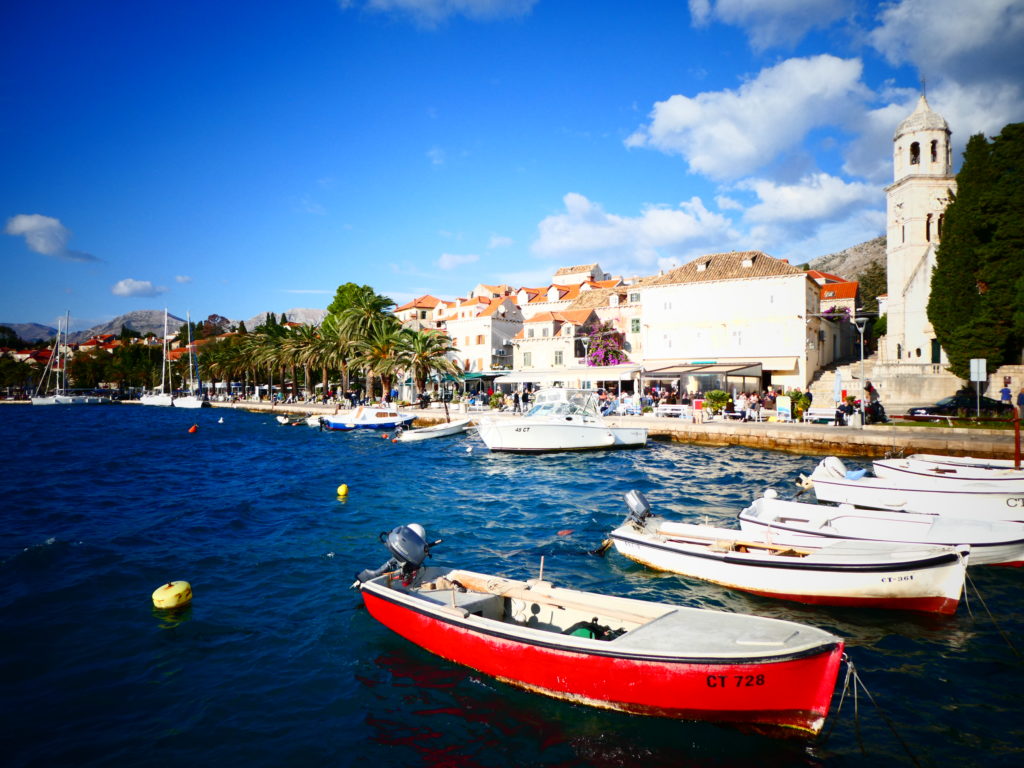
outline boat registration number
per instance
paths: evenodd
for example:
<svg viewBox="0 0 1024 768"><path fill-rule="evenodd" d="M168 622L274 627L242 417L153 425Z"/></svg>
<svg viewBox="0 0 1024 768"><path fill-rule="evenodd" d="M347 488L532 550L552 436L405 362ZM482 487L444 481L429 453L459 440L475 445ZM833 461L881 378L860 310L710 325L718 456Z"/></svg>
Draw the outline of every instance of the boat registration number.
<svg viewBox="0 0 1024 768"><path fill-rule="evenodd" d="M516 432L529 432L531 428L531 427L527 426L524 426L520 427L515 427L514 430Z"/></svg>
<svg viewBox="0 0 1024 768"><path fill-rule="evenodd" d="M707 687L714 688L743 687L750 687L761 686L765 684L765 677L762 673L755 675L708 675L706 679Z"/></svg>
<svg viewBox="0 0 1024 768"><path fill-rule="evenodd" d="M887 577L883 577L881 580L882 583L892 583L913 581L915 577L911 574L906 574L902 575Z"/></svg>

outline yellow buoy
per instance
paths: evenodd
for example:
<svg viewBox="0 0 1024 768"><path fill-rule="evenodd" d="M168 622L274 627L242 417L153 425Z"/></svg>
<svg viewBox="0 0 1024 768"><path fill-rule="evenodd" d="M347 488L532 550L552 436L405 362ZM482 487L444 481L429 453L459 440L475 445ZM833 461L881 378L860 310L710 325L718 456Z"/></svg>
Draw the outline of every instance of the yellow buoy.
<svg viewBox="0 0 1024 768"><path fill-rule="evenodd" d="M337 496L342 497L347 496L348 492L348 488L347 484L343 484L338 486L337 491Z"/></svg>
<svg viewBox="0 0 1024 768"><path fill-rule="evenodd" d="M192 590L190 584L185 581L172 581L158 588L153 592L152 597L154 607L166 609L181 607L186 605L192 600Z"/></svg>

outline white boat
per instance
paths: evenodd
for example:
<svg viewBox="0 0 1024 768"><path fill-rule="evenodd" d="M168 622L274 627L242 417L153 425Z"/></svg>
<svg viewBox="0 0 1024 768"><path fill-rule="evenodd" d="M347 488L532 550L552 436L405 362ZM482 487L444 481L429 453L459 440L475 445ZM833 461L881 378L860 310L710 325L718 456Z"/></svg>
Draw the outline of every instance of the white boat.
<svg viewBox="0 0 1024 768"><path fill-rule="evenodd" d="M60 321L58 321L57 333L51 355L44 369L35 393L29 398L32 405L90 405L111 403L110 398L89 394L75 393L67 389L67 366L68 360L62 350ZM69 326L69 312L66 312L63 337L66 346Z"/></svg>
<svg viewBox="0 0 1024 768"><path fill-rule="evenodd" d="M645 715L732 723L785 734L818 734L827 719L843 654L844 641L829 632L789 621L666 604L557 587L540 579L521 581L465 570L421 566L428 547L416 525L398 527L386 535L392 557L382 568L361 572L356 583L370 615L389 629L431 653L529 691L580 704Z"/></svg>
<svg viewBox="0 0 1024 768"><path fill-rule="evenodd" d="M624 523L609 535L617 550L626 557L655 569L673 572L755 594L809 604L880 608L954 614L963 588L970 548L845 540L796 547L759 540L743 531L674 522L652 515L645 498L635 490L626 495L631 512Z"/></svg>
<svg viewBox="0 0 1024 768"><path fill-rule="evenodd" d="M167 329L167 311L165 307L161 371L161 380L159 390L145 394L140 397L140 403L143 405L168 407L173 405L173 395L167 391L167 375L169 363L167 354L168 350Z"/></svg>
<svg viewBox="0 0 1024 768"><path fill-rule="evenodd" d="M188 330L187 340L188 344L187 349L189 372L189 387L188 394L174 397L174 407L179 408L193 409L207 407L212 407L207 398L202 392L201 380L195 375L198 364L193 347L191 332L190 314L187 312L186 326Z"/></svg>
<svg viewBox="0 0 1024 768"><path fill-rule="evenodd" d="M472 420L468 417L447 422L443 422L422 428L403 430L397 437L398 442L413 442L463 433L469 428Z"/></svg>
<svg viewBox="0 0 1024 768"><path fill-rule="evenodd" d="M310 414L304 419L305 425L312 427L321 427L321 420L322 416L319 414Z"/></svg>
<svg viewBox="0 0 1024 768"><path fill-rule="evenodd" d="M991 487L998 488L1024 496L1024 470L1008 467L980 466L972 464L944 464L933 461L907 457L908 458L881 459L873 461L873 470L876 477L904 482L909 484L930 485L937 483L939 487L947 487L954 488L964 482L975 483L981 481L991 483Z"/></svg>
<svg viewBox="0 0 1024 768"><path fill-rule="evenodd" d="M597 394L590 390L554 387L537 391L535 403L528 413L519 417L492 416L480 419L477 424L477 433L491 451L501 451L531 453L641 447L646 444L647 428L610 426L599 413Z"/></svg>
<svg viewBox="0 0 1024 768"><path fill-rule="evenodd" d="M765 494L739 513L740 530L761 540L794 546L819 545L823 540L850 539L924 544L945 546L970 545L970 564L1024 566L1024 523L978 520L922 513L864 509L847 504L831 506L780 499L770 488Z"/></svg>
<svg viewBox="0 0 1024 768"><path fill-rule="evenodd" d="M332 415L324 415L321 422L325 428L338 431L349 431L359 429L390 429L405 425L414 420L414 415L400 412L396 407L386 404L374 406L360 406L353 410Z"/></svg>
<svg viewBox="0 0 1024 768"><path fill-rule="evenodd" d="M843 462L836 457L828 457L819 462L809 478L803 478L803 483L813 485L817 500L833 503L847 503L859 507L926 513L983 520L999 520L1024 522L1024 489L1007 489L987 480L962 479L956 483L907 475L896 479L875 477L867 474L864 469L848 470Z"/></svg>
<svg viewBox="0 0 1024 768"><path fill-rule="evenodd" d="M1017 468L1014 461L1009 459L1001 459L979 458L967 456L951 456L921 453L923 454L912 454L905 458L921 461L925 461L940 465L966 466L978 468L1003 469L1013 469Z"/></svg>

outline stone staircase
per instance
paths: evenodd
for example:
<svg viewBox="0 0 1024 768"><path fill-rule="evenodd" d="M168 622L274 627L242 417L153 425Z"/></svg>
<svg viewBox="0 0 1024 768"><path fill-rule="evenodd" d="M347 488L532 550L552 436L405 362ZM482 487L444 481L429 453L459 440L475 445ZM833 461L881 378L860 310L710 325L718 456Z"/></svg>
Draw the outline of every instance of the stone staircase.
<svg viewBox="0 0 1024 768"><path fill-rule="evenodd" d="M819 372L811 382L808 388L812 395L815 406L826 407L834 403L835 382L837 375L840 379L840 389L858 398L862 397L864 384L861 378L861 361L858 359L852 362L848 361L831 366ZM872 380L874 370L877 359L877 353L873 353L870 357L866 357L863 364L864 380Z"/></svg>

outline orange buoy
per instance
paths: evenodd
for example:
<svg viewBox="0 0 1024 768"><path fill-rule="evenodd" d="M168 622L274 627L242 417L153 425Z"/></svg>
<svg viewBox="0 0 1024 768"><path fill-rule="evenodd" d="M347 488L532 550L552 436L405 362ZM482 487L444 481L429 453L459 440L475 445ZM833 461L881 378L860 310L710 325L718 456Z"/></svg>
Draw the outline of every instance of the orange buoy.
<svg viewBox="0 0 1024 768"><path fill-rule="evenodd" d="M382 439L388 439L389 435L386 433L385 432L382 436Z"/></svg>
<svg viewBox="0 0 1024 768"><path fill-rule="evenodd" d="M393 439L392 440L393 445L394 444L400 441L396 438L395 438Z"/></svg>
<svg viewBox="0 0 1024 768"><path fill-rule="evenodd" d="M189 433L196 433L198 430L198 426L197 424L193 424L188 430Z"/></svg>
<svg viewBox="0 0 1024 768"><path fill-rule="evenodd" d="M565 529L560 531L556 534L559 536L564 536L572 534L574 532L573 529Z"/></svg>

